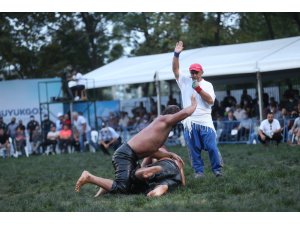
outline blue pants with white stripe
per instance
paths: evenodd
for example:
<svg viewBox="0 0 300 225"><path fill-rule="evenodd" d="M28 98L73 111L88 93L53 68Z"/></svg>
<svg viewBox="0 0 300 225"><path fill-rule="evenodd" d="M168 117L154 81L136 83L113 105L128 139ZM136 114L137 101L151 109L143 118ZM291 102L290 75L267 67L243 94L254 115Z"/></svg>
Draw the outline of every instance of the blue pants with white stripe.
<svg viewBox="0 0 300 225"><path fill-rule="evenodd" d="M217 172L221 172L222 164L223 166L222 158L216 143L216 135L213 129L209 127L204 126L192 123L192 129L191 134L188 129L184 129L184 136L186 143L188 147L191 163L195 173L204 173L204 163L201 157L201 151L203 150L208 151L209 156L212 170L215 174Z"/></svg>

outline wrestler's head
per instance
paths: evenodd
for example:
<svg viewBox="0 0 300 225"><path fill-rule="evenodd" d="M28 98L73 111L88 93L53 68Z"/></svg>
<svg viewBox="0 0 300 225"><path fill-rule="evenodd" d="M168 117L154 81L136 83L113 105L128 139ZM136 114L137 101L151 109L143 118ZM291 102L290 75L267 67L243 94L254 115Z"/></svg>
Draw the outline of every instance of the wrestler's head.
<svg viewBox="0 0 300 225"><path fill-rule="evenodd" d="M166 109L162 112L162 115L173 114L174 114L180 111L180 108L176 105L168 105Z"/></svg>

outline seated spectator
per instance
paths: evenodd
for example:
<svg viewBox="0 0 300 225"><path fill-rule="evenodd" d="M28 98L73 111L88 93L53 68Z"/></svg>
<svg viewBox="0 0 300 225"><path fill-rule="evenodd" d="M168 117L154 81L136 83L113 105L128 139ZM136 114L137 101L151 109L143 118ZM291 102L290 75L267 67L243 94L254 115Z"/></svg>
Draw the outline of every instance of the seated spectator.
<svg viewBox="0 0 300 225"><path fill-rule="evenodd" d="M136 131L139 132L150 124L148 117L148 115L144 115L142 119L141 117L137 122L136 127Z"/></svg>
<svg viewBox="0 0 300 225"><path fill-rule="evenodd" d="M0 150L4 151L3 152L2 156L3 158L8 157L10 157L10 149L9 136L5 133L3 128L1 126L0 129Z"/></svg>
<svg viewBox="0 0 300 225"><path fill-rule="evenodd" d="M222 122L223 122L223 128L220 137L220 141L231 141L232 139L237 133L236 134L232 134L232 130L237 130L239 123L234 116L232 110L230 110L227 112L227 116L225 117L224 118Z"/></svg>
<svg viewBox="0 0 300 225"><path fill-rule="evenodd" d="M297 141L297 145L300 145L300 116L298 116L295 120L292 127L289 131L288 134L288 144L291 145L292 145L294 140Z"/></svg>
<svg viewBox="0 0 300 225"><path fill-rule="evenodd" d="M70 129L71 125L71 122L70 117L68 113L67 113L65 114L64 115L63 124L66 125L70 126L69 127Z"/></svg>
<svg viewBox="0 0 300 225"><path fill-rule="evenodd" d="M57 141L59 137L59 132L56 131L56 129L55 125L51 125L50 131L49 131L47 135L47 139L45 143L45 145L47 148L46 155L47 153L47 155L51 153L54 154L56 153L56 149Z"/></svg>
<svg viewBox="0 0 300 225"><path fill-rule="evenodd" d="M233 114L235 118L239 121L244 120L242 119L246 118L246 111L240 106L242 105L237 104Z"/></svg>
<svg viewBox="0 0 300 225"><path fill-rule="evenodd" d="M68 149L71 147L72 141L72 132L68 125L64 124L63 127L63 128L59 133L59 146L62 153L72 152Z"/></svg>
<svg viewBox="0 0 300 225"><path fill-rule="evenodd" d="M277 142L276 143L277 147L282 138L282 134L281 133L282 129L278 120L273 118L275 117L274 116L272 112L269 112L267 115L267 119L263 120L260 125L258 132L258 138L261 143L265 145L265 146L269 144L269 142L273 140Z"/></svg>
<svg viewBox="0 0 300 225"><path fill-rule="evenodd" d="M57 132L58 131L62 130L64 122L64 116L60 111L57 115L57 120L55 122Z"/></svg>
<svg viewBox="0 0 300 225"><path fill-rule="evenodd" d="M106 125L103 121L101 130L99 132L99 137L98 142L100 146L100 147L104 154L110 155L109 151L108 151L111 146L114 150L117 150L120 145L122 144L122 140L120 136L113 128Z"/></svg>
<svg viewBox="0 0 300 225"><path fill-rule="evenodd" d="M21 155L25 156L26 155L25 150L26 143L25 128L25 126L23 130L22 126L18 126L16 132L15 142L16 146L16 156L18 153L18 156Z"/></svg>
<svg viewBox="0 0 300 225"><path fill-rule="evenodd" d="M241 120L241 121L237 129L238 130L237 135L237 141L243 140L247 140L249 139L249 135L252 128L252 122L251 118L248 117L248 113L246 111L245 113L245 118Z"/></svg>

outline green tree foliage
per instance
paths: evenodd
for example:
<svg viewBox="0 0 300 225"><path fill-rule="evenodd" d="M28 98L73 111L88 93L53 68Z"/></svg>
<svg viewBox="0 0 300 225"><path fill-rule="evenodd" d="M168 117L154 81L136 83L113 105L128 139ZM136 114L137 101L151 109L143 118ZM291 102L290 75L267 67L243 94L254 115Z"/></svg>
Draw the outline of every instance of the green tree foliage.
<svg viewBox="0 0 300 225"><path fill-rule="evenodd" d="M106 13L0 13L0 73L5 75L6 79L19 78L31 78L60 76L64 68L70 65L77 68L80 72L85 73L115 60L124 55L135 56L162 53L172 51L175 41L183 40L187 49L218 45L257 41L296 36L300 34L300 13L295 12L289 13L267 13L259 12L255 13L191 12L178 12L152 13L148 12Z"/></svg>

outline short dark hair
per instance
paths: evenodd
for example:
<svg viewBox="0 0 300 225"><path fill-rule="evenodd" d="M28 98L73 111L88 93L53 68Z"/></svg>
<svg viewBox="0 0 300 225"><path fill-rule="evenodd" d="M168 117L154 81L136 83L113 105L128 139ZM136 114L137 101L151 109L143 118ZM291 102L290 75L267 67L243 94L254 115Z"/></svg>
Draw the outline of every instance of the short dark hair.
<svg viewBox="0 0 300 225"><path fill-rule="evenodd" d="M168 105L166 109L162 112L162 115L173 114L174 114L180 111L180 108L176 105Z"/></svg>

